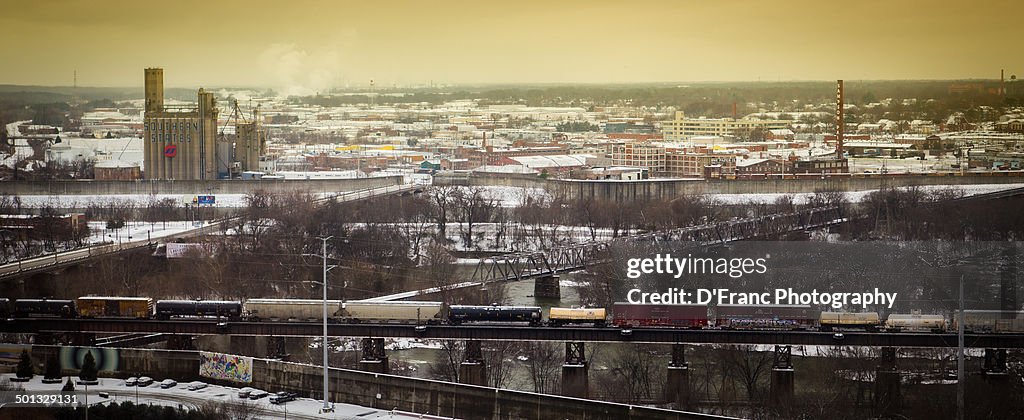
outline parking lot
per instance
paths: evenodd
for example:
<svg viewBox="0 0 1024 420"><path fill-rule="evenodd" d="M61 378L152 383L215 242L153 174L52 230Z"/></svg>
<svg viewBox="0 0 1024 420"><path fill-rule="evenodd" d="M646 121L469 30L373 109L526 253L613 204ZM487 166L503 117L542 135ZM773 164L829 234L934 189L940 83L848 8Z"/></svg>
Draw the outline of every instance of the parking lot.
<svg viewBox="0 0 1024 420"><path fill-rule="evenodd" d="M271 398L278 390L261 390L268 394L256 399L239 397L239 392L242 387L230 387L190 382L177 382L172 386L160 387L166 378L153 378L153 382L146 386L128 386L125 379L99 378L99 385L76 385L76 392L84 392L79 403L93 405L127 401L140 404L150 404L186 408L195 408L208 401L242 404L246 410L255 414L256 418L267 419L277 418L316 419L346 419L355 418L366 419L439 418L410 413L396 412L347 404L335 404L333 413L321 414L322 401L305 398L299 398L278 404L271 403ZM27 382L10 384L22 387L26 392L37 393L59 393L64 384L42 384L42 376L37 375ZM0 380L5 382L13 378L13 374L0 375Z"/></svg>

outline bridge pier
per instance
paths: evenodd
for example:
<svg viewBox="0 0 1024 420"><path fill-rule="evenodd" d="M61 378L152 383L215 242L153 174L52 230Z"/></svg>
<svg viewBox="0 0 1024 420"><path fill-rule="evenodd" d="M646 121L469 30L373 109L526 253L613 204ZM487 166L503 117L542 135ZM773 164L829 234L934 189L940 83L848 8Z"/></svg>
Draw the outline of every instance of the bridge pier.
<svg viewBox="0 0 1024 420"><path fill-rule="evenodd" d="M170 350L196 350L193 342L193 337L189 335L170 335L166 343L166 348Z"/></svg>
<svg viewBox="0 0 1024 420"><path fill-rule="evenodd" d="M1008 383L1009 375L1007 369L1007 354L1006 349L1000 349L986 348L984 354L984 366L982 371L984 376L985 381L992 385L1002 385Z"/></svg>
<svg viewBox="0 0 1024 420"><path fill-rule="evenodd" d="M897 356L896 349L892 347L883 347L881 350L881 362L876 368L874 401L877 414L885 417L897 415L901 409L901 403L900 374L897 368Z"/></svg>
<svg viewBox="0 0 1024 420"><path fill-rule="evenodd" d="M76 346L90 347L96 344L96 333L74 333L69 335L70 340L69 345Z"/></svg>
<svg viewBox="0 0 1024 420"><path fill-rule="evenodd" d="M265 340L265 337L231 335L228 339L227 351L237 354L255 357L264 357L263 351L265 350L265 346L261 346L257 343L260 341Z"/></svg>
<svg viewBox="0 0 1024 420"><path fill-rule="evenodd" d="M459 368L459 383L483 386L487 386L487 372L485 363L482 355L481 342L478 340L467 340L464 359Z"/></svg>
<svg viewBox="0 0 1024 420"><path fill-rule="evenodd" d="M545 275L535 279L534 290L534 296L537 298L541 298L560 299L560 283L559 285L560 276L556 275Z"/></svg>
<svg viewBox="0 0 1024 420"><path fill-rule="evenodd" d="M566 357L562 369L561 394L567 396L581 398L588 398L589 392L588 367L588 363L585 356L585 342L566 342Z"/></svg>
<svg viewBox="0 0 1024 420"><path fill-rule="evenodd" d="M37 332L33 337L32 343L36 345L58 345L62 343L60 343L56 333L50 332Z"/></svg>
<svg viewBox="0 0 1024 420"><path fill-rule="evenodd" d="M689 405L690 389L688 364L685 360L685 344L673 344L672 351L672 359L668 367L667 383L664 397L666 402L675 403L680 407L686 407Z"/></svg>
<svg viewBox="0 0 1024 420"><path fill-rule="evenodd" d="M390 372L389 365L389 361L384 348L384 338L363 338L361 342L362 356L359 362L360 370L370 372L387 374Z"/></svg>
<svg viewBox="0 0 1024 420"><path fill-rule="evenodd" d="M279 359L285 359L288 355L286 345L286 338L278 336L267 337L266 346L266 353L267 357Z"/></svg>
<svg viewBox="0 0 1024 420"><path fill-rule="evenodd" d="M776 345L774 352L774 359L771 377L770 399L773 407L782 410L787 410L792 407L794 394L795 372L792 363L792 347L789 345Z"/></svg>

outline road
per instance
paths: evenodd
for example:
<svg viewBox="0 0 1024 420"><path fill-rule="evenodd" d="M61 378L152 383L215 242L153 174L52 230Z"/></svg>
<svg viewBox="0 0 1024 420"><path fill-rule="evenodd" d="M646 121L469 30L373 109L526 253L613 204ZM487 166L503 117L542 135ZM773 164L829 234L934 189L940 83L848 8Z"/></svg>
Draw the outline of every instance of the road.
<svg viewBox="0 0 1024 420"><path fill-rule="evenodd" d="M12 278L18 276L76 264L89 259L106 255L110 255L154 246L158 242L172 242L178 239L210 234L219 232L221 225L237 218L236 216L211 222L202 226L169 234L158 238L150 238L114 243L92 244L86 247L17 261L0 266L0 280ZM338 193L320 198L318 201L325 201L332 198L343 202L360 200L382 195L395 194L412 191L423 187L415 184L403 184L384 187Z"/></svg>

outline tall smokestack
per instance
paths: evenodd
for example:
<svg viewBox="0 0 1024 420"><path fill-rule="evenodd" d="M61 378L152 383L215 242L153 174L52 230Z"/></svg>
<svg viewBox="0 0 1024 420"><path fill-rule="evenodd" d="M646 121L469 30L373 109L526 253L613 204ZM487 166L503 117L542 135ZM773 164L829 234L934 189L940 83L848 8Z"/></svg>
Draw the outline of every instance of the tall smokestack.
<svg viewBox="0 0 1024 420"><path fill-rule="evenodd" d="M836 134L837 148L836 153L837 159L843 159L844 127L844 111L843 107L844 103L844 87L843 80L837 80L837 97L836 120Z"/></svg>
<svg viewBox="0 0 1024 420"><path fill-rule="evenodd" d="M737 119L737 104L735 101L732 105L732 109L733 119Z"/></svg>

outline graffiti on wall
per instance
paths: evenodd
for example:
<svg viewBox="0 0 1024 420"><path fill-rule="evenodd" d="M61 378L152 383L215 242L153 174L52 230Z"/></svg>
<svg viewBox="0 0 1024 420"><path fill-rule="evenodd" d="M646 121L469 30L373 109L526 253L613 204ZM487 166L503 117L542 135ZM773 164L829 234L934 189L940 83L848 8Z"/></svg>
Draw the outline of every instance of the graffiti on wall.
<svg viewBox="0 0 1024 420"><path fill-rule="evenodd" d="M249 357L230 355L220 353L200 352L200 376L213 379L225 380L243 383L250 383L252 380L252 371L253 359Z"/></svg>
<svg viewBox="0 0 1024 420"><path fill-rule="evenodd" d="M98 371L104 371L113 372L118 371L119 365L119 350L110 348L84 347L61 347L59 351L59 358L61 365L64 369L81 369L87 353L91 353L94 359Z"/></svg>

